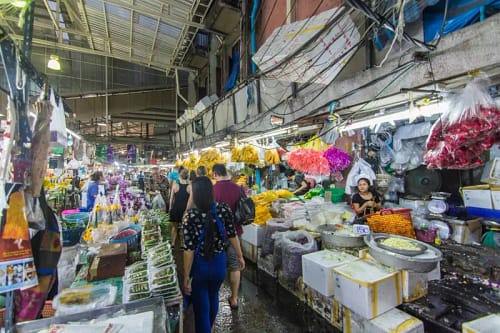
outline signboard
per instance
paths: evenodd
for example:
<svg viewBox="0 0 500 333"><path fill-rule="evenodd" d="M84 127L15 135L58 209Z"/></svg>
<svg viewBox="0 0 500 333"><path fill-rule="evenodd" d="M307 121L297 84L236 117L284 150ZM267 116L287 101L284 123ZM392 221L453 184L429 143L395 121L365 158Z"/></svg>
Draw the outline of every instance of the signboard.
<svg viewBox="0 0 500 333"><path fill-rule="evenodd" d="M32 253L28 224L26 213L24 195L21 185L6 184L6 190L9 206L4 212L2 218L0 232L0 293L4 293L9 291L31 287L37 285L38 281Z"/></svg>

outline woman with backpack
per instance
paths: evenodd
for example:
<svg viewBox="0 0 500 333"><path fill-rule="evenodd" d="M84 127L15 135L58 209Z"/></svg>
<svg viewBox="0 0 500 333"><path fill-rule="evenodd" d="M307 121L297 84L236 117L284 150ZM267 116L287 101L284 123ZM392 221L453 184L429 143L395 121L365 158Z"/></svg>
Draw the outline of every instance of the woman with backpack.
<svg viewBox="0 0 500 333"><path fill-rule="evenodd" d="M245 263L233 222L233 215L230 208L226 204L214 202L213 186L211 180L207 177L203 176L195 179L192 183L192 190L194 207L188 210L184 216L183 223L184 245L184 267L183 286L185 294L191 295L194 310L196 333L210 333L214 324L219 305L219 290L224 280L226 273L226 255L225 248L227 240L237 253L240 268L244 269Z"/></svg>

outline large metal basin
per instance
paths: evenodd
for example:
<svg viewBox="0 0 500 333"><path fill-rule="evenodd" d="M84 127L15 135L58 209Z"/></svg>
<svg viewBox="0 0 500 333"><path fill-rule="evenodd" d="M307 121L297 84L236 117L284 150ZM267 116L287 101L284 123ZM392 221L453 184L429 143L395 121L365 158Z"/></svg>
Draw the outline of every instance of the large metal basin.
<svg viewBox="0 0 500 333"><path fill-rule="evenodd" d="M431 271L437 267L438 262L440 262L442 258L442 253L438 249L423 242L411 239L419 244L426 247L427 249L423 254L416 256L408 256L396 253L380 248L374 239L378 236L386 236L401 237L399 236L391 235L380 233L375 233L364 237L364 241L369 248L369 252L372 257L384 265L399 269L407 270L415 272L426 273Z"/></svg>
<svg viewBox="0 0 500 333"><path fill-rule="evenodd" d="M365 245L362 235L358 236L343 235L339 235L336 231L336 225L323 225L318 227L317 231L321 233L321 237L325 248L334 248L338 247L353 248L364 247Z"/></svg>

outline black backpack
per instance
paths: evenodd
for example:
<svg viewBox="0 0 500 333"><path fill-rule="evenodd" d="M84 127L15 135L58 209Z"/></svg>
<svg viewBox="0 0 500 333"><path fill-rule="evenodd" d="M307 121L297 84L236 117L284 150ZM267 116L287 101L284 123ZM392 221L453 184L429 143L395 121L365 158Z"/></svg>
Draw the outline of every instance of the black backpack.
<svg viewBox="0 0 500 333"><path fill-rule="evenodd" d="M236 210L234 214L235 218L235 222L241 225L247 225L253 223L255 216L255 205L252 199L248 197L246 197L243 191L242 187L240 187L240 198L237 203Z"/></svg>

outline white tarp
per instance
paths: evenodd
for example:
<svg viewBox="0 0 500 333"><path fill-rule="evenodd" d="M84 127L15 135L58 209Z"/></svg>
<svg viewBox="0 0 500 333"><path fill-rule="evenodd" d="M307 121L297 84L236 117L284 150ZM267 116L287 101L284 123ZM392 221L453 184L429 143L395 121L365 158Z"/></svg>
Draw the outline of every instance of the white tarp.
<svg viewBox="0 0 500 333"><path fill-rule="evenodd" d="M360 33L348 14L339 19L339 15L342 11L342 7L337 7L307 19L276 28L252 59L263 73L280 63L309 41L332 20L339 20L331 28L327 29L314 41L294 57L267 74L266 77L291 82L312 82L324 84L330 83L338 74L352 56L357 49L352 47L360 41Z"/></svg>

